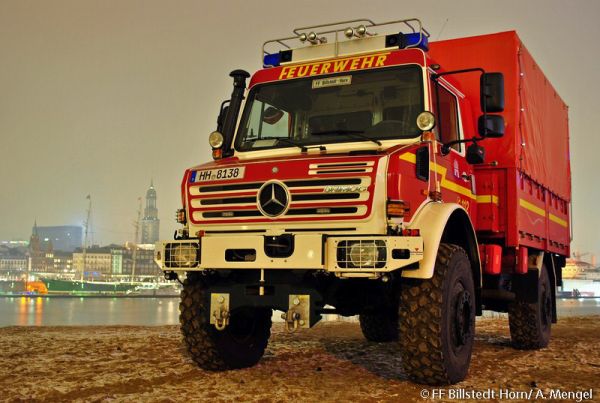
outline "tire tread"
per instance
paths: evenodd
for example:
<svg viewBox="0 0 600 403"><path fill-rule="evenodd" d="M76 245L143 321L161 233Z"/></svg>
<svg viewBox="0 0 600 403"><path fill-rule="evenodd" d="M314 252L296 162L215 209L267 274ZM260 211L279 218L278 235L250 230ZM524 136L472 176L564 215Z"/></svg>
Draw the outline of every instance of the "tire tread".
<svg viewBox="0 0 600 403"><path fill-rule="evenodd" d="M402 286L400 309L399 309L402 358L404 369L407 374L413 381L424 384L435 385L449 384L457 382L444 366L444 353L442 343L442 310L444 286L444 281L448 274L449 264L455 255L462 254L466 257L466 253L461 247L451 244L442 243L439 247L434 273L431 279L410 282Z"/></svg>
<svg viewBox="0 0 600 403"><path fill-rule="evenodd" d="M180 308L180 329L186 346L192 360L202 369L213 371L220 371L247 367L255 364L256 362L239 361L239 362L226 361L217 344L218 331L207 321L208 317L206 313L205 298L204 286L202 282L186 279L181 293ZM259 324L259 334L255 341L260 356L262 356L269 340L271 324L271 316L266 314L271 311L266 309L264 317L260 318L263 323Z"/></svg>

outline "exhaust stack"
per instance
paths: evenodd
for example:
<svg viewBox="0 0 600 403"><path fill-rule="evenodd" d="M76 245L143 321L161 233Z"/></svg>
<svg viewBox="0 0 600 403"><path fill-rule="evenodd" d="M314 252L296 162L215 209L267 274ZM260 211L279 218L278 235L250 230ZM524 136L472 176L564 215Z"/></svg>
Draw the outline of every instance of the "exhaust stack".
<svg viewBox="0 0 600 403"><path fill-rule="evenodd" d="M223 126L224 145L223 146L223 158L232 155L232 145L235 129L241 106L241 104L244 98L244 92L246 88L246 79L251 76L247 71L238 69L231 72L229 76L233 78L233 86L234 86L227 112Z"/></svg>

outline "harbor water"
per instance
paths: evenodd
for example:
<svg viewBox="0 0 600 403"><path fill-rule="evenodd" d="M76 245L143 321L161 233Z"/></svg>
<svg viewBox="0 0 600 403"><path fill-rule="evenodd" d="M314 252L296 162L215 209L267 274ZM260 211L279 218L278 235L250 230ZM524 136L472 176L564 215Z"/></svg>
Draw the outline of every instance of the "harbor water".
<svg viewBox="0 0 600 403"><path fill-rule="evenodd" d="M178 324L178 311L179 297L160 297L134 298L112 297L105 298L91 297L0 297L0 327L9 326L27 326L104 325L131 325L140 326L173 325ZM558 317L571 316L600 315L600 298L588 298L586 299L560 299L558 303ZM277 313L273 319L279 319Z"/></svg>

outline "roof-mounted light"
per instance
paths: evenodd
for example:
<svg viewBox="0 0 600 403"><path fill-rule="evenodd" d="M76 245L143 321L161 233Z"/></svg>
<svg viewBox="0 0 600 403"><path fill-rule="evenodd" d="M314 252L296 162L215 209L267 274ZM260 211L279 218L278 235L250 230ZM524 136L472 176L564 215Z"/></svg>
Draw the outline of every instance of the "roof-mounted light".
<svg viewBox="0 0 600 403"><path fill-rule="evenodd" d="M264 55L263 60L263 65L266 66L270 66L275 67L280 65L281 60L280 53L276 53L274 54L268 54Z"/></svg>
<svg viewBox="0 0 600 403"><path fill-rule="evenodd" d="M307 34L303 33L298 36L298 39L303 43L308 41L310 43L314 45L320 44L323 43L327 43L327 38L323 36L324 37L319 37L317 33L312 31Z"/></svg>
<svg viewBox="0 0 600 403"><path fill-rule="evenodd" d="M429 50L428 43L428 37L419 32L413 33L404 34L400 32L397 34L387 35L385 39L385 44L386 48L393 47L397 47L401 49L410 48L417 48L421 49L426 52Z"/></svg>
<svg viewBox="0 0 600 403"><path fill-rule="evenodd" d="M269 54L264 55L263 60L263 67L276 67L283 63L292 61L292 50L284 50L286 51L281 51L277 53Z"/></svg>
<svg viewBox="0 0 600 403"><path fill-rule="evenodd" d="M361 25L355 28L350 27L345 30L344 33L345 36L350 39L351 38L356 37L360 38L364 37L369 34L365 25Z"/></svg>
<svg viewBox="0 0 600 403"><path fill-rule="evenodd" d="M270 40L265 42L262 49L263 67L275 67L290 62L294 63L324 59L349 57L360 53L377 52L394 49L417 48L428 52L428 39L430 34L422 25L420 20L413 18L380 23L376 23L368 19L361 19L297 28L293 30L294 36ZM386 26L401 25L406 33L398 32L397 28L391 31L396 33L387 36L378 30ZM285 48L280 52L266 51L267 46L276 46ZM303 43L318 46L311 46L295 47L293 43L299 41Z"/></svg>

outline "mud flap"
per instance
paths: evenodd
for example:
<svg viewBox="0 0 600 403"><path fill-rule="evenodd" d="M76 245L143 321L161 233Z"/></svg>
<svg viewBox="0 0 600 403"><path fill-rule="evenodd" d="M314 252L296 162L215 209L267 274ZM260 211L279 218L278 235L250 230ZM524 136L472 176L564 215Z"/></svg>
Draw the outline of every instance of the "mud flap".
<svg viewBox="0 0 600 403"><path fill-rule="evenodd" d="M530 303L536 303L538 300L538 285L539 271L531 268L526 274L513 274L511 288L515 295L515 300Z"/></svg>

